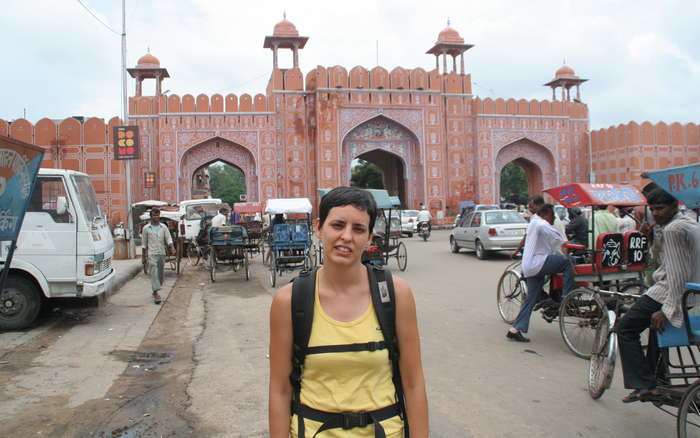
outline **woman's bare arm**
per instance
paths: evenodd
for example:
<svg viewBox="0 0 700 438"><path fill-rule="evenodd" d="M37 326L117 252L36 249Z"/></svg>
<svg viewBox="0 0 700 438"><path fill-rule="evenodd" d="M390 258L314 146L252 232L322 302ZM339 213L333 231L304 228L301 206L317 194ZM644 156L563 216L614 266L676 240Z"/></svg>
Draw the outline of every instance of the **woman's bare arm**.
<svg viewBox="0 0 700 438"><path fill-rule="evenodd" d="M290 410L293 389L289 380L289 376L292 370L292 356L293 334L291 315L291 297L292 285L288 284L280 289L273 299L270 312L270 335L269 354L270 370L269 393L269 410L268 414L270 438L288 438L289 434L291 417Z"/></svg>
<svg viewBox="0 0 700 438"><path fill-rule="evenodd" d="M428 407L420 350L420 341L417 324L416 307L412 292L407 283L394 275L394 280L396 300L396 327L400 353L400 359L399 364L405 396L408 421L412 438L427 438L429 434Z"/></svg>

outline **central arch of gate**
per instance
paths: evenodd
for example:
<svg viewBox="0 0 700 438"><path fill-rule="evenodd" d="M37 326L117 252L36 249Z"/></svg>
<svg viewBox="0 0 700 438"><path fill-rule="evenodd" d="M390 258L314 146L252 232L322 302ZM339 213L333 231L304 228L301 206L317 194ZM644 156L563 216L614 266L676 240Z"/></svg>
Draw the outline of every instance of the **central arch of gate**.
<svg viewBox="0 0 700 438"><path fill-rule="evenodd" d="M496 203L500 200L501 195L500 190L501 171L508 163L513 162L523 168L527 176L528 184L528 191L529 195L541 194L543 189L556 186L558 183L558 178L556 168L556 161L550 150L544 146L527 138L522 138L501 148L496 155L495 166L496 171L493 185L496 189Z"/></svg>
<svg viewBox="0 0 700 438"><path fill-rule="evenodd" d="M192 184L195 172L203 167L218 161L224 162L240 169L245 176L247 201L259 201L258 182L255 159L252 153L243 146L220 137L215 137L192 146L183 154L178 167L179 171L178 180L178 200L190 199L192 192Z"/></svg>
<svg viewBox="0 0 700 438"><path fill-rule="evenodd" d="M416 208L418 204L424 197L424 177L420 157L420 148L418 139L414 133L404 126L385 116L377 116L358 125L347 133L342 142L341 161L341 169L345 169L341 182L345 185L350 185L351 169L351 164L354 159L358 158L371 162L379 167L383 171L385 187L391 195L399 196L405 208Z"/></svg>

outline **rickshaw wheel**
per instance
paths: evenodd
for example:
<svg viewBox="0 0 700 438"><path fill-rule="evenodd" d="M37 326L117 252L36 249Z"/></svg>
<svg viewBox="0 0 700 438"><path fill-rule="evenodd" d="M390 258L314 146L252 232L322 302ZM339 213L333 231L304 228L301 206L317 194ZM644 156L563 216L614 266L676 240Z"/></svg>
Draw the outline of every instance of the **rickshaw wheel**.
<svg viewBox="0 0 700 438"><path fill-rule="evenodd" d="M398 246L397 247L397 252L396 254L398 266L401 271L405 271L405 270L407 266L407 251L405 246L403 242L399 242Z"/></svg>
<svg viewBox="0 0 700 438"><path fill-rule="evenodd" d="M502 318L507 324L513 324L527 295L525 284L518 272L512 270L508 270L504 272L499 280L497 291L497 304L499 313Z"/></svg>
<svg viewBox="0 0 700 438"><path fill-rule="evenodd" d="M250 280L249 262L247 254L245 255L244 256L244 261L245 277L246 281Z"/></svg>
<svg viewBox="0 0 700 438"><path fill-rule="evenodd" d="M216 263L217 265L216 258L214 248L212 248L212 250L209 256L210 274L210 278L212 282L215 282L215 277Z"/></svg>
<svg viewBox="0 0 700 438"><path fill-rule="evenodd" d="M677 434L678 438L686 438L690 436L696 436L698 429L696 428L700 427L700 382L696 382L690 386L684 394L679 405L677 416Z"/></svg>
<svg viewBox="0 0 700 438"><path fill-rule="evenodd" d="M597 332L601 330L601 339L607 336L608 326L607 307L599 296L590 290L583 288L573 289L563 300L559 310L560 332L568 348L577 356L584 359L588 359L593 351Z"/></svg>
<svg viewBox="0 0 700 438"><path fill-rule="evenodd" d="M609 388L613 379L616 358L618 353L618 346L616 333L605 330L599 330L602 336L602 332L609 333L607 337L599 339L597 334L596 345L593 352L590 357L589 366L588 391L590 396L595 400L601 397L605 391Z"/></svg>
<svg viewBox="0 0 700 438"><path fill-rule="evenodd" d="M271 287L275 287L276 283L276 258L274 252L271 254L270 261L270 265L268 271L268 277Z"/></svg>

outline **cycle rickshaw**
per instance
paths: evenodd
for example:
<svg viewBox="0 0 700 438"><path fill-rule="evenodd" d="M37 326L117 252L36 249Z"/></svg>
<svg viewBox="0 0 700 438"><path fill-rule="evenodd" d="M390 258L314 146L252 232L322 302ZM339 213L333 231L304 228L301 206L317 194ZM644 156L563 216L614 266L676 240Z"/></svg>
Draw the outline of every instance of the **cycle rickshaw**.
<svg viewBox="0 0 700 438"><path fill-rule="evenodd" d="M235 203L232 211L240 216L240 221L236 224L243 226L246 230L247 234L246 249L251 256L256 253L264 255L264 239L262 217L263 211L263 207L262 203L256 202L246 202L242 203Z"/></svg>
<svg viewBox="0 0 700 438"><path fill-rule="evenodd" d="M245 228L239 225L210 227L208 231L209 241L208 245L209 249L208 254L211 281L215 283L215 276L217 271L223 267L228 267L232 270L237 271L243 268L246 282L250 279L250 273L248 256L248 252L246 248L247 236Z"/></svg>
<svg viewBox="0 0 700 438"><path fill-rule="evenodd" d="M271 215L283 214L288 216L285 223L272 225L268 232L268 243L271 252L268 270L268 276L271 287L275 286L278 275L300 269L310 269L314 267L315 258L313 254L313 247L311 223L312 206L308 198L288 198L284 199L269 199L264 212Z"/></svg>
<svg viewBox="0 0 700 438"><path fill-rule="evenodd" d="M592 250L583 245L567 244L568 249L585 253L585 263L575 265L574 276L577 287L558 302L557 298L563 286L563 274L551 276L549 282L549 295L556 299L541 308L542 317L549 323L558 318L560 331L565 344L576 356L586 359L592 354L597 329L602 325L607 325L607 308L612 307L622 311L630 304L630 297L637 296L645 290L643 276L646 265L647 239L637 231L624 233L602 233L597 236ZM584 206L612 206L628 207L646 205L646 198L634 186L615 184L570 184L545 190L549 194L561 204L568 208ZM527 294L526 282L522 275L519 261L508 266L499 280L497 292L497 302L500 315L506 323L513 323ZM621 294L601 297L597 288L605 284ZM594 209L591 218L590 234L595 235Z"/></svg>
<svg viewBox="0 0 700 438"><path fill-rule="evenodd" d="M362 261L381 265L387 265L390 258L396 258L398 266L401 271L405 271L407 266L407 252L405 244L400 241L401 235L401 221L396 204L397 198L392 200L387 191L379 189L366 189L373 195L378 208L378 212L374 227L372 231L372 240L370 246L363 252Z"/></svg>
<svg viewBox="0 0 700 438"><path fill-rule="evenodd" d="M700 300L700 283L686 283L682 303L684 322L681 328L672 327L669 322L662 333L649 332L649 337L657 336L660 356L656 370L662 370L662 385L656 386L662 397L652 402L656 407L676 417L677 437L682 438L700 436L700 315L697 304ZM596 329L594 348L589 362L588 391L593 399L599 399L612 383L618 349L617 335L614 329L619 312L608 310L604 323ZM649 178L688 207L700 213L700 164L647 172L643 176ZM603 294L615 294L614 292L599 290ZM676 414L667 408L676 408Z"/></svg>

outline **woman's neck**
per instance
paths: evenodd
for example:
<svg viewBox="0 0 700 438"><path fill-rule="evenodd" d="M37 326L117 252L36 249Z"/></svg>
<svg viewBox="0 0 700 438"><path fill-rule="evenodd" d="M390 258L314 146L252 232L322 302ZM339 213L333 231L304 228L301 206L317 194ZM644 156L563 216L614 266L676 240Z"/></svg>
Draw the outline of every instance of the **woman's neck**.
<svg viewBox="0 0 700 438"><path fill-rule="evenodd" d="M354 285L363 280L363 276L366 275L366 270L363 264L358 263L352 266L340 266L328 263L323 266L322 282L328 287L338 292L346 291Z"/></svg>

